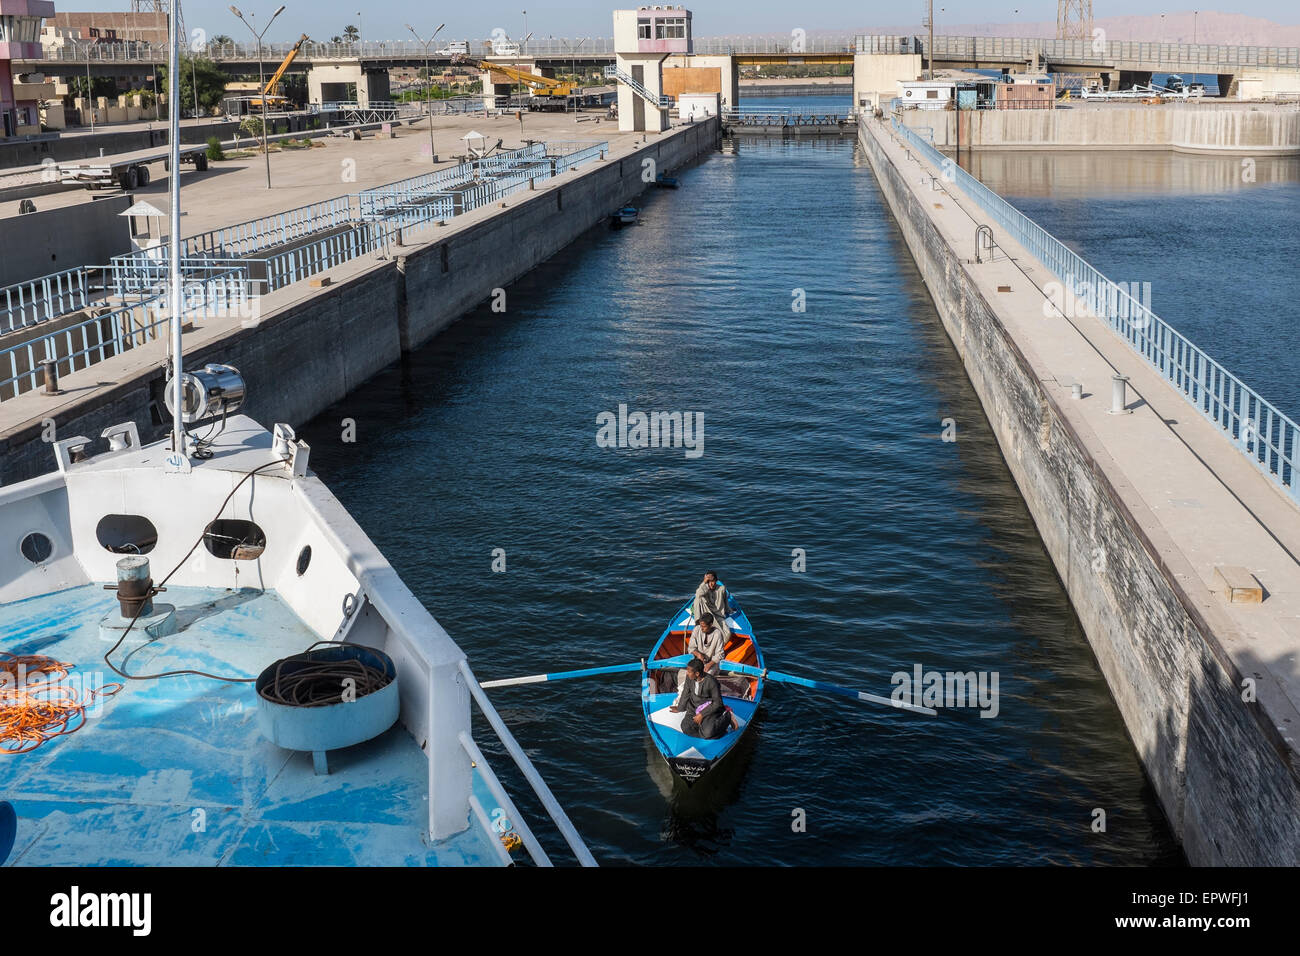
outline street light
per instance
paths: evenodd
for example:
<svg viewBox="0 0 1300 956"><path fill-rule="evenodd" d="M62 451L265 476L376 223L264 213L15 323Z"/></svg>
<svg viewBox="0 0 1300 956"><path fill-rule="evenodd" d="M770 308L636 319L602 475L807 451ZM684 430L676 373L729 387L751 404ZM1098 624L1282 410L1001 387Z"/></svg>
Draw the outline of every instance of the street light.
<svg viewBox="0 0 1300 956"><path fill-rule="evenodd" d="M434 146L431 91L432 85L432 80L429 57L429 48L440 31L445 27L445 24L439 25L427 41L423 40L411 24L406 24L406 28L412 33L423 47L426 73L426 106L428 113L430 152L432 164L438 162Z"/></svg>
<svg viewBox="0 0 1300 956"><path fill-rule="evenodd" d="M1193 24L1193 47L1195 48L1197 41L1197 21L1198 11L1193 10L1194 17ZM1194 69L1193 78L1193 85L1197 80L1197 74ZM1195 65L1196 52L1194 48L1192 54L1193 60Z"/></svg>
<svg viewBox="0 0 1300 956"><path fill-rule="evenodd" d="M265 28L259 33L244 17L238 8L232 5L228 8L248 27L255 37L257 42L257 54L259 70L259 82L262 89L261 97L262 113L262 143L266 163L267 189L271 189L271 179L269 159L269 149L267 143L267 98L261 52L262 38L274 21L285 9L285 5L281 5L272 15Z"/></svg>
<svg viewBox="0 0 1300 956"><path fill-rule="evenodd" d="M90 117L91 133L93 134L95 130L95 108L94 103L90 69L90 45L88 41L85 48L86 60L86 71L87 85L86 89L87 101L90 105Z"/></svg>
<svg viewBox="0 0 1300 956"><path fill-rule="evenodd" d="M201 124L199 109L199 100L197 87L196 68L197 55L195 51L191 49L192 80L192 84L194 95L194 102L196 126Z"/></svg>
<svg viewBox="0 0 1300 956"><path fill-rule="evenodd" d="M585 37L580 39L576 47L570 47L566 39L559 38L561 43L571 52L571 70L576 81L577 77L576 68L576 53L586 41L589 37ZM574 109L576 113L577 110L577 103L575 98Z"/></svg>

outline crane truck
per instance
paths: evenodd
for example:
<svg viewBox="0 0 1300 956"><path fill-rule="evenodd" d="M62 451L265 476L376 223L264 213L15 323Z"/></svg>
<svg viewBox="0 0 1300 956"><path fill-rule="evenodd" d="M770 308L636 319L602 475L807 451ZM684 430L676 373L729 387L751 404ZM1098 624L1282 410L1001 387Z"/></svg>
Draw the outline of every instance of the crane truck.
<svg viewBox="0 0 1300 956"><path fill-rule="evenodd" d="M570 97L581 94L581 88L566 82L532 73L514 66L480 59L464 54L459 54L452 57L452 64L469 66L491 73L498 73L504 75L513 83L519 83L529 86L534 108L541 109L563 110L567 107Z"/></svg>
<svg viewBox="0 0 1300 956"><path fill-rule="evenodd" d="M267 82L260 95L249 99L249 106L259 110L281 108L288 104L289 100L278 92L279 85L285 73L298 54L304 42L309 39L307 34L303 33L288 53L276 71Z"/></svg>

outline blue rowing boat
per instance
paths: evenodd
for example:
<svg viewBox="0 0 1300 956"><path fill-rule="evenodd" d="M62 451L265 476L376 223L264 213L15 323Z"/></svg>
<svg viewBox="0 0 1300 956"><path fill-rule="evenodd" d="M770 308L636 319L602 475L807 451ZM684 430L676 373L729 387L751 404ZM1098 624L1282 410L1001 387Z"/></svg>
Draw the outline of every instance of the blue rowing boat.
<svg viewBox="0 0 1300 956"><path fill-rule="evenodd" d="M732 611L727 621L731 636L725 648L726 661L756 669L753 675L724 672L718 675L724 702L732 712L739 726L716 740L693 737L679 730L685 713L669 711L678 694L677 667L655 667L654 662L685 656L687 642L695 625L691 599L674 615L654 646L642 675L642 708L648 731L655 746L671 768L689 787L728 754L746 733L759 704L765 679L763 657L748 618L733 597L730 602Z"/></svg>

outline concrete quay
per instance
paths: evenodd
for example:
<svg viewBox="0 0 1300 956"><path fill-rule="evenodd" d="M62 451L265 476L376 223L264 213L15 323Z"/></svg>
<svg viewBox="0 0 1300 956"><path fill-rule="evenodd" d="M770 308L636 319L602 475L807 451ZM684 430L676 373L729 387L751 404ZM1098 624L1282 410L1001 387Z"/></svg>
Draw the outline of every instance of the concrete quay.
<svg viewBox="0 0 1300 956"><path fill-rule="evenodd" d="M227 363L241 369L250 397L242 411L261 421L301 424L344 396L405 353L426 343L457 318L562 249L646 189L643 160L654 159L657 171L674 170L717 148L719 129L716 118L655 133L621 133L611 124L581 123L559 114L544 118L524 115L524 138L545 141L608 141L608 154L502 201L422 228L404 230L400 241L383 252L351 260L312 278L329 280L327 287L301 281L257 299L253 314L201 317L185 338L186 364ZM405 128L396 140L331 141L323 148L272 156L274 189L266 190L263 156L218 165L216 175L185 173L186 236L421 174L434 168L428 154L428 130ZM0 403L0 482L12 483L53 469L49 440L82 435L96 439L107 425L134 420L146 439L164 434L161 406L167 343L158 339L60 378L61 395L49 396L36 389ZM517 118L435 117L435 141L443 167L469 125L509 148L523 145ZM156 183L137 195L161 194L155 201L165 205L165 183Z"/></svg>
<svg viewBox="0 0 1300 956"><path fill-rule="evenodd" d="M1058 278L996 224L994 258L975 262L976 229L992 219L969 197L894 134L886 121L865 120L858 138L972 384L1096 656L1150 780L1190 862L1200 865L1297 865L1300 851L1300 509L1103 321L1046 307ZM1262 603L1233 603L1220 568L1244 567L1262 587ZM1112 376L1129 376L1127 414L1110 414ZM1090 811L1081 807L1078 827L1086 835ZM1071 398L1074 384L1081 382L1083 397Z"/></svg>

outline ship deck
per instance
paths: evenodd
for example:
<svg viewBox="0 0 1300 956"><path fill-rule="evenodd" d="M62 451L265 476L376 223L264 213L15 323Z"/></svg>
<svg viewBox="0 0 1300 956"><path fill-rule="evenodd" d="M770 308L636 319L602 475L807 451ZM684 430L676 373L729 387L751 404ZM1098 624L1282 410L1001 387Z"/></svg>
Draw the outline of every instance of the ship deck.
<svg viewBox="0 0 1300 956"><path fill-rule="evenodd" d="M329 775L315 775L310 754L280 749L260 735L254 687L192 676L126 681L123 690L91 707L82 728L23 754L0 754L0 796L12 802L20 819L10 865L207 865L252 866L311 865L497 865L493 837L471 817L469 830L429 846L427 835L428 762L417 743L400 724L370 742L329 753ZM305 649L318 638L273 591L171 588L154 600L176 605L179 630L156 641L131 633L112 661L134 675L189 668L235 677L254 677L275 660ZM89 585L6 605L0 649L13 654L43 654L72 665L83 686L94 688L120 679L102 660L112 643L100 638L99 621L118 607L114 593ZM495 804L476 770L474 792L487 808Z"/></svg>

